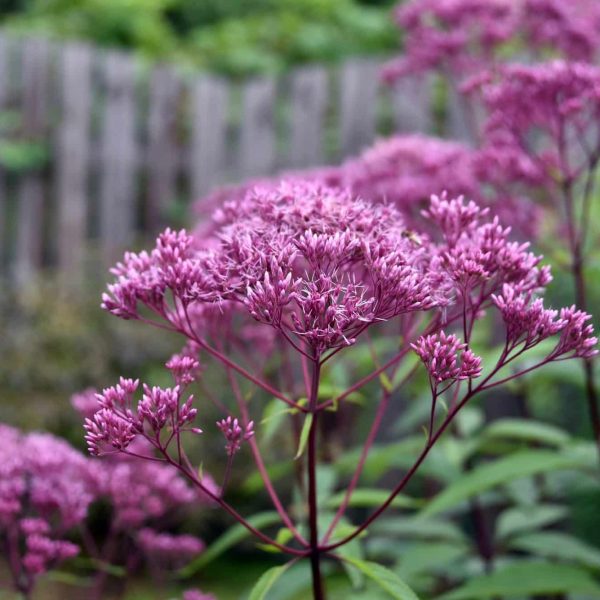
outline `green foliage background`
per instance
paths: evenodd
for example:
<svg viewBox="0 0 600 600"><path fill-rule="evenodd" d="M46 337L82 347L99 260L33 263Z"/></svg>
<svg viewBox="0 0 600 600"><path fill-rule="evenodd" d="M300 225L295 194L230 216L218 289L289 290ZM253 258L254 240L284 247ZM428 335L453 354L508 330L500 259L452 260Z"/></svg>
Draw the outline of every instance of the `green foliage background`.
<svg viewBox="0 0 600 600"><path fill-rule="evenodd" d="M390 18L390 1L328 0L18 0L4 4L0 10L5 26L15 31L29 34L37 32L59 39L69 38L86 40L101 46L131 49L152 60L172 60L235 76L278 72L291 65L312 61L335 61L350 55L388 52L396 48L398 43L397 31Z"/></svg>

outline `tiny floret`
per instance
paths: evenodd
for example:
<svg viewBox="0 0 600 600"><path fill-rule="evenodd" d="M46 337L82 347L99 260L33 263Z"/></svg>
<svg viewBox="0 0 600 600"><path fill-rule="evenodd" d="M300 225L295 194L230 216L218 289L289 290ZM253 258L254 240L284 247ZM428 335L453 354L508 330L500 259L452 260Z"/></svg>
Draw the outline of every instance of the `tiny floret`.
<svg viewBox="0 0 600 600"><path fill-rule="evenodd" d="M227 442L226 447L227 453L230 457L238 452L241 448L242 443L254 436L254 425L253 421L248 422L246 426L242 426L237 419L229 416L228 417L217 422L217 426L224 435Z"/></svg>

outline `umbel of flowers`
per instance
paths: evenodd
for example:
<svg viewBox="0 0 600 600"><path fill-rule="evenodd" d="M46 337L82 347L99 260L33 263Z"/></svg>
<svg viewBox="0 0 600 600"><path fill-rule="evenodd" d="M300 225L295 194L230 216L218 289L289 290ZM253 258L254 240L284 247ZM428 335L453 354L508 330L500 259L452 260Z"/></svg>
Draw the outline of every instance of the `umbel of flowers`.
<svg viewBox="0 0 600 600"><path fill-rule="evenodd" d="M475 73L506 56L508 50L523 50L533 56L558 55L570 60L593 61L600 44L600 5L593 0L465 0L411 0L399 4L395 12L397 24L403 31L405 42L404 55L390 62L385 71L386 78L392 81L407 74L434 70L458 78Z"/></svg>
<svg viewBox="0 0 600 600"><path fill-rule="evenodd" d="M68 532L82 523L87 515L88 506L95 499L101 472L100 464L94 463L61 440L49 434L36 433L24 434L6 425L0 425L0 541L5 545L8 565L15 588L27 598L31 594L37 577L79 553L79 547L67 539Z"/></svg>
<svg viewBox="0 0 600 600"><path fill-rule="evenodd" d="M466 91L481 97L487 111L480 160L489 172L496 172L496 184L509 188L519 186L543 200L557 224L557 238L567 250L576 303L583 310L588 310L590 250L594 243L591 228L596 181L600 156L600 69L592 64L557 60L533 65L506 65L485 71L464 86ZM599 394L592 361L584 362L586 395L597 446L600 452L600 421Z"/></svg>
<svg viewBox="0 0 600 600"><path fill-rule="evenodd" d="M206 496L187 482L177 471L152 459L153 448L141 437L136 437L124 452L115 452L96 462L96 497L109 505L111 512L111 522L105 537L97 542L88 534L83 539L85 549L94 559L112 564L125 564L128 570L133 571L143 558L151 566L154 576L165 570L180 567L202 551L204 547L202 540L190 535L174 535L163 531L166 525L175 523L185 509L191 506L210 505ZM91 388L73 396L70 403L85 418L92 417L99 408L98 394ZM192 363L178 356L168 363L177 378L186 376L181 369L194 367ZM99 572L96 577L90 597L101 598L105 592L106 572ZM205 474L204 484L215 493L219 492L210 475ZM127 383L123 380L119 386L126 387ZM139 457L149 458L141 463Z"/></svg>
<svg viewBox="0 0 600 600"><path fill-rule="evenodd" d="M342 189L298 180L249 191L218 209L211 238L200 240L183 232L164 231L151 252L129 253L114 269L115 280L103 298L103 307L114 315L178 332L188 341L182 355L171 366L176 385L167 389L143 386L127 378L98 395L100 409L86 421L87 440L91 453L130 452L139 437L152 446L154 453L139 458L169 463L260 539L292 557L310 560L315 599L326 597L320 569L323 558L344 560L337 550L363 532L385 510L411 478L460 409L476 395L550 362L594 355L596 343L587 315L572 307L557 311L545 308L540 297L552 276L526 244L510 241L510 231L473 202L434 196L423 216L431 233L408 230L397 207L383 203L372 204ZM420 356L431 382L431 419L423 448L410 469L389 492L388 498L349 534L338 530L389 402L403 381L394 384L399 364L413 350ZM284 543L255 528L227 501L225 484L218 494L191 463L185 449L186 436L198 435L210 425L198 421L203 409L185 389L198 376L197 352L219 361L231 381L231 402L222 398L223 417L216 425L225 435L226 483L234 455L247 443L266 489L290 537ZM320 434L319 421L326 409L344 410L344 399L373 380L380 381L382 394L361 457L337 513L327 528L320 527L316 467L327 439ZM304 418L302 450L306 472L305 512L292 516L276 491L261 456L259 431L253 431L251 408L237 381L242 377ZM397 348L386 361L377 362L371 373L352 383L344 392L328 398L321 388L322 375L344 357L344 350L371 336L391 334ZM486 365L470 346L474 330L487 311L497 311L506 326L505 345L497 358ZM300 381L269 377L253 346L244 346L243 339L251 323L274 335L264 351L277 348L273 355L291 356L291 379L298 372ZM519 359L548 337L554 340L545 356L531 355L525 366ZM441 396L448 396L448 411L439 410Z"/></svg>

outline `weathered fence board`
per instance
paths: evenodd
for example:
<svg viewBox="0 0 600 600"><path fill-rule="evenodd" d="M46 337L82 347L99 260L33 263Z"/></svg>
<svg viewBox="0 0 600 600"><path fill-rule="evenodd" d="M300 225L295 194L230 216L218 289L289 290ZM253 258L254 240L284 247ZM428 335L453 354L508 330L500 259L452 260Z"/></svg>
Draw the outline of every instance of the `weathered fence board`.
<svg viewBox="0 0 600 600"><path fill-rule="evenodd" d="M58 128L55 171L56 175L57 234L57 262L60 270L67 274L81 271L81 261L85 250L86 230L89 208L90 138L92 99L92 62L93 56L91 48L80 45L67 45L61 51L59 57L59 77L61 89L60 103L61 113Z"/></svg>
<svg viewBox="0 0 600 600"><path fill-rule="evenodd" d="M288 162L290 168L300 168L321 165L324 161L324 134L325 116L328 104L328 78L327 71L322 67L309 67L294 72L290 78L290 101L289 154Z"/></svg>
<svg viewBox="0 0 600 600"><path fill-rule="evenodd" d="M15 276L20 283L24 283L31 278L36 270L42 267L43 258L44 226L44 201L47 197L44 181L38 170L32 170L21 177L18 188L17 231L15 266ZM49 60L50 46L45 40L25 40L21 57L22 95L22 121L21 128L25 140L45 140L47 136L48 120L49 78L50 64Z"/></svg>
<svg viewBox="0 0 600 600"><path fill-rule="evenodd" d="M339 147L341 156L347 156L358 152L374 140L376 133L376 121L379 81L379 64L372 60L363 59L350 61L343 65L340 72L339 93L340 126Z"/></svg>
<svg viewBox="0 0 600 600"><path fill-rule="evenodd" d="M7 236L7 209L8 195L6 175L4 170L0 165L0 274L5 265L8 247ZM7 108L9 100L9 54L10 44L8 38L0 34L0 112Z"/></svg>
<svg viewBox="0 0 600 600"><path fill-rule="evenodd" d="M24 173L0 173L0 266L3 252L12 260L9 271L24 281L44 265L56 266L65 273L81 272L81 260L90 238L97 238L105 261L113 261L137 234L153 234L167 223L174 200L194 201L224 183L272 174L276 170L290 170L335 163L358 152L373 141L378 132L389 131L390 115L397 132L432 131L431 79L409 79L390 90L380 82L381 59L353 59L338 67L306 66L278 78L268 77L236 82L204 74L190 77L167 65L139 69L136 60L124 53L99 51L82 44L51 45L43 41L0 36L0 111L17 106L23 119L22 138L37 142L53 141L49 163L43 168ZM464 138L465 126L460 123L450 94L447 129ZM20 90L17 96L9 87Z"/></svg>
<svg viewBox="0 0 600 600"><path fill-rule="evenodd" d="M189 166L191 194L193 199L200 198L214 187L223 181L225 176L227 156L227 126L229 99L229 88L224 80L207 76L197 79L192 85L191 116L192 134Z"/></svg>
<svg viewBox="0 0 600 600"><path fill-rule="evenodd" d="M431 133L433 129L432 108L431 104L433 83L432 78L426 75L407 77L397 82L392 89L392 99L395 130L402 133L418 132L425 133Z"/></svg>
<svg viewBox="0 0 600 600"><path fill-rule="evenodd" d="M239 173L242 178L273 173L275 166L276 153L275 109L276 89L275 80L270 78L263 78L250 81L242 89L242 116L239 146Z"/></svg>
<svg viewBox="0 0 600 600"><path fill-rule="evenodd" d="M445 133L448 137L465 142L469 142L473 141L473 133L470 118L474 118L474 115L469 115L469 108L462 95L455 85L449 85L447 92L447 102L446 106L447 114Z"/></svg>
<svg viewBox="0 0 600 600"><path fill-rule="evenodd" d="M103 76L106 93L101 145L100 210L100 234L103 256L110 261L131 240L135 223L138 156L138 147L136 143L135 64L131 58L121 53L111 52L106 57L103 66Z"/></svg>
<svg viewBox="0 0 600 600"><path fill-rule="evenodd" d="M147 175L148 186L145 211L145 225L148 232L155 232L165 225L168 206L174 201L177 195L178 111L182 88L180 80L172 69L165 67L160 67L152 74L150 83L148 127L148 142Z"/></svg>

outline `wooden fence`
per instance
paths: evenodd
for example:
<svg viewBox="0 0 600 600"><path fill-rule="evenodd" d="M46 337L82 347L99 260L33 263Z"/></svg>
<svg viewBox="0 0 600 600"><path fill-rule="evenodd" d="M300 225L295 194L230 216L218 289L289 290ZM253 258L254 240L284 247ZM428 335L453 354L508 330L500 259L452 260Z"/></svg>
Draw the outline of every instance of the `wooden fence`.
<svg viewBox="0 0 600 600"><path fill-rule="evenodd" d="M0 261L3 273L18 281L27 281L38 270L49 265L72 275L81 270L86 248L95 247L106 260L112 260L125 246L169 223L174 209L224 183L276 172L336 162L370 144L377 135L400 131L430 132L434 127L431 80L413 79L391 89L380 83L379 72L383 59L356 59L334 67L310 66L276 78L264 77L235 83L204 74L183 74L171 65L149 66L124 53L102 51L80 44L59 45L38 39L18 39L0 35L0 115L12 111L20 114L19 138L47 145L49 158L40 166L19 173L0 168ZM465 129L453 102L449 103L447 130L456 137L464 137Z"/></svg>

